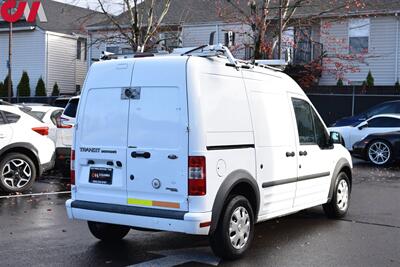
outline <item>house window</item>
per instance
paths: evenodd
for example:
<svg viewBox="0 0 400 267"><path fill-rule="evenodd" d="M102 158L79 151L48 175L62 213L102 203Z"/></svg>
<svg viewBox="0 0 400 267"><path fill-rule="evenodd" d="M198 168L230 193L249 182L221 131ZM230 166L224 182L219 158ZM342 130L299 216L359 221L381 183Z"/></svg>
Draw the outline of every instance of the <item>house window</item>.
<svg viewBox="0 0 400 267"><path fill-rule="evenodd" d="M159 40L158 42L160 46L159 49L162 50L171 50L174 48L180 47L181 43L179 32L175 32L171 31L172 32L163 32L159 34Z"/></svg>
<svg viewBox="0 0 400 267"><path fill-rule="evenodd" d="M129 55L133 54L133 52L132 48L122 48L122 55Z"/></svg>
<svg viewBox="0 0 400 267"><path fill-rule="evenodd" d="M119 47L117 46L107 46L106 48L106 52L109 52L115 54L119 54Z"/></svg>
<svg viewBox="0 0 400 267"><path fill-rule="evenodd" d="M77 40L77 53L76 57L78 61L79 60L81 59L82 46L82 42L81 40Z"/></svg>
<svg viewBox="0 0 400 267"><path fill-rule="evenodd" d="M235 32L231 31L229 31L224 34L225 40L225 46L230 47L236 46L235 45Z"/></svg>
<svg viewBox="0 0 400 267"><path fill-rule="evenodd" d="M370 19L353 19L349 20L349 53L352 54L368 53L369 46L370 24Z"/></svg>
<svg viewBox="0 0 400 267"><path fill-rule="evenodd" d="M246 45L245 48L245 60L249 60L253 58L254 54L254 48L252 46Z"/></svg>

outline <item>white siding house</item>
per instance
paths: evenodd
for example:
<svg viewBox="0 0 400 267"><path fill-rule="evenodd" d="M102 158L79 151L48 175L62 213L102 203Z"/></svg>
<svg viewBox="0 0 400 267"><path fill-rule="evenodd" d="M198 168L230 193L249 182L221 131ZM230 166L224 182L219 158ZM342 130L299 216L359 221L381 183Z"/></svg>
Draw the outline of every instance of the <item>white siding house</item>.
<svg viewBox="0 0 400 267"><path fill-rule="evenodd" d="M250 42L249 38L246 34L250 32L250 26L237 23L233 23L215 22L216 23L198 24L184 24L182 27L182 43L184 47L196 47L201 45L208 44L210 38L210 34L215 31L214 43L219 43L226 44L226 40L228 32L233 32L235 35L234 40L233 47L231 47L233 53L235 57L240 58L245 58L246 51L246 47Z"/></svg>
<svg viewBox="0 0 400 267"><path fill-rule="evenodd" d="M46 36L45 32L38 30L32 31L23 31L14 33L13 42L13 63L12 65L13 69L12 78L14 90L14 96L15 94L16 87L22 75L22 71L27 71L30 78L30 87L35 89L37 81L41 76L45 79L47 75L46 72L46 64L45 60L46 50ZM8 63L8 34L4 31L0 33L0 81L3 81L8 74L7 61Z"/></svg>
<svg viewBox="0 0 400 267"><path fill-rule="evenodd" d="M24 70L28 73L30 80L31 94L34 95L37 82L41 76L44 81L47 89L47 93L51 94L54 84L57 83L62 93L67 94L72 94L76 92L77 86L82 86L87 70L87 65L83 55L79 61L77 58L77 43L78 37L69 35L46 31L37 28L30 31L16 31L13 33L12 58L12 78L14 93L14 97L16 94L17 86ZM8 33L4 31L0 33L0 81L3 81L8 74L7 61L8 63ZM84 53L84 48L81 52Z"/></svg>
<svg viewBox="0 0 400 267"><path fill-rule="evenodd" d="M18 84L24 70L28 73L30 80L31 95L35 95L35 89L39 78L42 77L45 84L48 96L51 94L54 84L57 83L61 94L74 94L82 88L88 68L87 55L87 33L84 29L85 25L97 22L105 18L102 14L91 10L50 0L46 0L41 2L45 11L48 22L43 22L37 21L34 23L29 23L23 19L13 24L12 55L12 80L14 92L14 96L16 96ZM9 24L0 20L0 81L4 81L9 72L7 66L9 49L8 45L9 41Z"/></svg>
<svg viewBox="0 0 400 267"><path fill-rule="evenodd" d="M370 70L375 80L375 85L382 85L393 86L400 78L400 44L399 17L394 15L388 16L376 16L368 18L369 22L368 47L368 53L361 55L350 63L345 60L341 60L335 55L347 55L351 54L349 44L349 29L350 21L355 19L350 18L345 20L329 22L330 26L321 32L321 39L328 56L324 60L324 70L320 83L322 85L334 85L337 81L337 76L329 70L335 70L334 64L338 62L343 64L347 69L351 63L356 69L354 72L348 71L343 74L343 79L345 83L362 83L366 78ZM321 24L325 23L329 20L323 20Z"/></svg>

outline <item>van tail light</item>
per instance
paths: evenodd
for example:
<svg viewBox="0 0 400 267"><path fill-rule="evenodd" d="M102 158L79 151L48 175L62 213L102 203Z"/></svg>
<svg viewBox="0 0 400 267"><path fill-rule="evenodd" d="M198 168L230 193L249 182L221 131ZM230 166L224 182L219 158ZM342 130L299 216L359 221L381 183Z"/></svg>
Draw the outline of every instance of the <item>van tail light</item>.
<svg viewBox="0 0 400 267"><path fill-rule="evenodd" d="M75 150L71 150L70 168L70 183L71 185L75 185L75 165L74 167L75 159Z"/></svg>
<svg viewBox="0 0 400 267"><path fill-rule="evenodd" d="M32 128L32 130L41 135L46 136L49 134L49 128L47 127L36 127Z"/></svg>
<svg viewBox="0 0 400 267"><path fill-rule="evenodd" d="M202 196L206 195L206 158L203 156L189 156L188 173L188 195L193 196Z"/></svg>

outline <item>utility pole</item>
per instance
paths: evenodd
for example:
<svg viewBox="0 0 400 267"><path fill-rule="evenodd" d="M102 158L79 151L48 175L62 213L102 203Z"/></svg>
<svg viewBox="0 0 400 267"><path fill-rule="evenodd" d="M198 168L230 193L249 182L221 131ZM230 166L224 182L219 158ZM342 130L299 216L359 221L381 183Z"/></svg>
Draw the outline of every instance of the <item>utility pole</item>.
<svg viewBox="0 0 400 267"><path fill-rule="evenodd" d="M278 59L281 59L281 54L282 38L282 0L279 0L279 26L278 43Z"/></svg>
<svg viewBox="0 0 400 267"><path fill-rule="evenodd" d="M12 64L12 46L13 28L13 24L11 21L9 24L9 50L8 69L8 79L7 83L8 87L8 101L11 102L12 86Z"/></svg>

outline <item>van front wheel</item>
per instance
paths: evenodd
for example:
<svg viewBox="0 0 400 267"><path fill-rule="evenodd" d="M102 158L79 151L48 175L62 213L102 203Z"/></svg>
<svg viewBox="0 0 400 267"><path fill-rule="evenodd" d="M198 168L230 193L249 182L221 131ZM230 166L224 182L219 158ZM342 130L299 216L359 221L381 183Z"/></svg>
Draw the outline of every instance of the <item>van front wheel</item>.
<svg viewBox="0 0 400 267"><path fill-rule="evenodd" d="M119 225L110 224L95 222L88 221L88 225L89 229L93 236L100 240L107 242L113 242L118 241L122 239L127 235L130 230L130 227Z"/></svg>
<svg viewBox="0 0 400 267"><path fill-rule="evenodd" d="M254 216L252 208L248 200L243 196L234 196L227 205L218 225L214 233L210 235L210 242L213 252L220 257L227 260L233 260L242 257L251 244L254 234Z"/></svg>
<svg viewBox="0 0 400 267"><path fill-rule="evenodd" d="M333 193L332 199L327 203L323 205L323 209L328 218L338 219L344 217L347 213L349 206L350 199L350 195L351 191L349 178L345 172L341 172L337 177Z"/></svg>

